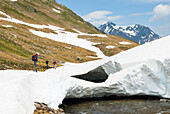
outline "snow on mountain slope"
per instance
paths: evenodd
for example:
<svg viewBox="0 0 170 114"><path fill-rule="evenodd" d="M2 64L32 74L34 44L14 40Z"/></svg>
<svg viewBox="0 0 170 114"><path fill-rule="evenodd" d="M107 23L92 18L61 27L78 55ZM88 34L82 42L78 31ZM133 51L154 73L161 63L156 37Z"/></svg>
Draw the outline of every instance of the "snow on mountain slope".
<svg viewBox="0 0 170 114"><path fill-rule="evenodd" d="M76 30L75 31L79 32L77 33L68 32L64 31L64 28L54 26L50 25L46 26L48 25L40 25L27 23L11 17L5 13L4 13L0 11L0 14L7 16L7 18L1 18L0 16L0 20L5 20L11 22L17 23L25 25L32 27L39 28L48 28L52 30L57 31L55 32L59 34L47 33L43 32L30 29L30 33L31 32L36 35L41 37L45 37L53 40L66 43L81 47L92 51L96 52L99 58L104 58L106 57L100 49L94 46L93 45L97 44L83 39L78 38L78 35L85 35L92 36L107 37L106 35L98 34L87 34L80 32ZM69 41L68 39L69 37Z"/></svg>
<svg viewBox="0 0 170 114"><path fill-rule="evenodd" d="M80 34L68 32L63 33L59 32L59 30L56 30L56 32L58 32L58 35L50 33L46 33L34 30L30 30L32 33L36 35L41 37L45 37L56 41L63 42L69 44L70 44L84 48L90 50L94 52L96 52L96 53L99 58L103 58L107 57L100 51L100 49L94 46L93 45L97 44L83 39L78 38L78 35L83 35L85 34ZM98 35L97 33L96 36ZM90 35L89 33L88 35ZM101 36L103 36L102 34ZM69 37L69 41L68 39Z"/></svg>
<svg viewBox="0 0 170 114"><path fill-rule="evenodd" d="M0 113L6 114L9 113L24 114L28 114L33 113L34 107L33 102L37 101L46 103L51 107L56 109L65 97L68 98L76 98L99 97L113 95L123 96L138 95L151 95L158 96L166 98L170 98L170 48L170 36L145 44L121 53L111 57L100 60L88 62L80 64L76 64L66 65L62 67L56 69L50 69L43 73L41 72L36 73L31 71L26 71L10 70L0 71L0 101L1 99L0 108ZM104 70L105 74L109 76L105 82L101 83L95 83L71 77L72 76L80 74L84 74L95 69L100 67ZM115 64L119 62L119 65Z"/></svg>
<svg viewBox="0 0 170 114"><path fill-rule="evenodd" d="M132 40L140 44L144 44L144 43L152 41L156 39L158 39L161 37L155 33L148 27L137 24L136 25L122 26L115 26L117 25L111 22L107 22L107 23L100 26L99 29L108 34L112 35L116 35L126 38L130 40Z"/></svg>
<svg viewBox="0 0 170 114"><path fill-rule="evenodd" d="M55 60L63 63L68 62L77 63L90 61L99 59L114 55L118 53L139 45L134 42L118 36L107 35L103 32L88 22L85 21L79 16L71 10L63 5L56 2L56 0L13 0L13 2L10 0L0 0L0 43L1 41L0 50L0 69L15 69L32 70L32 61L29 60L31 56L38 51L41 56L41 61L45 62L47 59L51 61ZM119 42L128 42L132 44L127 45L119 44ZM108 46L115 46L115 48L105 48ZM49 62L49 66L52 67L53 66L52 62ZM57 66L61 66L60 62Z"/></svg>
<svg viewBox="0 0 170 114"><path fill-rule="evenodd" d="M53 8L54 11L58 13L60 13L60 11Z"/></svg>

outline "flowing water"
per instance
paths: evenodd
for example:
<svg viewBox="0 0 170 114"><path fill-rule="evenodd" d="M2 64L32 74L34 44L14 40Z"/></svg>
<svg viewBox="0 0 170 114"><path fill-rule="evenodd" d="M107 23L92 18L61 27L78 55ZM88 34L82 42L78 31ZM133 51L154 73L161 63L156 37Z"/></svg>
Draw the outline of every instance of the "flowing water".
<svg viewBox="0 0 170 114"><path fill-rule="evenodd" d="M87 99L65 99L63 102L62 108L65 110L66 114L170 114L170 100L164 101L160 100L160 98L154 97L108 97L110 98L105 98Z"/></svg>

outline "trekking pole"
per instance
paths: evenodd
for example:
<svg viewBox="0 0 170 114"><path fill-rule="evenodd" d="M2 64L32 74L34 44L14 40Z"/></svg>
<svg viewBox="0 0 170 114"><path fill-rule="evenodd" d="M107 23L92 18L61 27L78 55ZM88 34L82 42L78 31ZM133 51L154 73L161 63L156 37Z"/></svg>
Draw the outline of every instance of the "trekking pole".
<svg viewBox="0 0 170 114"><path fill-rule="evenodd" d="M41 71L44 72L43 65L41 61L41 68L42 66Z"/></svg>
<svg viewBox="0 0 170 114"><path fill-rule="evenodd" d="M39 61L39 71L41 71L41 65Z"/></svg>
<svg viewBox="0 0 170 114"><path fill-rule="evenodd" d="M39 62L37 62L37 66L38 64L37 69L38 71L39 66Z"/></svg>

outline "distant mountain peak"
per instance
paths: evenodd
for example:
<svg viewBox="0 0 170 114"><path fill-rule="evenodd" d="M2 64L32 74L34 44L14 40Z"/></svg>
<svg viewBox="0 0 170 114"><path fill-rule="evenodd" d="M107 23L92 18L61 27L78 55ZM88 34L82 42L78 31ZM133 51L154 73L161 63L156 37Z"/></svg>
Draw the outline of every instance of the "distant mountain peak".
<svg viewBox="0 0 170 114"><path fill-rule="evenodd" d="M116 26L116 24L109 21L109 22L106 23L100 26L99 29L106 33L110 35L117 35L125 38L136 42L140 44L144 44L144 43L152 41L156 39L159 39L160 37L159 35L155 33L147 26L142 25L138 24L125 26Z"/></svg>
<svg viewBox="0 0 170 114"><path fill-rule="evenodd" d="M116 24L110 21L109 21L105 24L107 25L111 25L116 26Z"/></svg>

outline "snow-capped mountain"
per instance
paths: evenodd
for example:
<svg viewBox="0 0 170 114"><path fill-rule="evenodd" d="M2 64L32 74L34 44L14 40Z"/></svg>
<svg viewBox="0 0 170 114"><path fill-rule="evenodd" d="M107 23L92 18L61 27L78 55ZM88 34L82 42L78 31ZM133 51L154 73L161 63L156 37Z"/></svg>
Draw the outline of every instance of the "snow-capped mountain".
<svg viewBox="0 0 170 114"><path fill-rule="evenodd" d="M144 44L144 43L152 41L156 39L159 39L160 37L160 36L152 31L149 27L137 24L133 25L125 26L116 26L116 24L111 22L108 22L104 24L99 27L99 29L106 33L110 35L116 35L126 38L130 40L132 40L140 44Z"/></svg>

